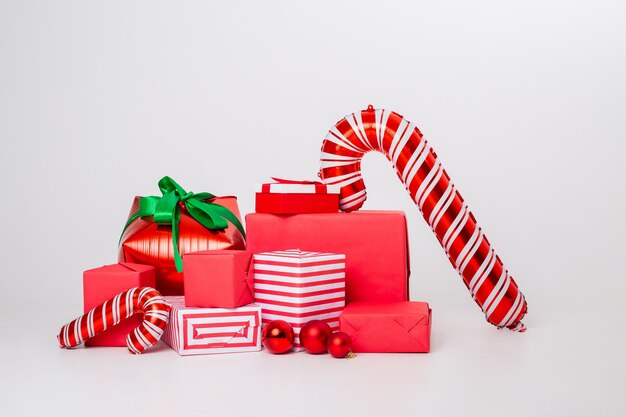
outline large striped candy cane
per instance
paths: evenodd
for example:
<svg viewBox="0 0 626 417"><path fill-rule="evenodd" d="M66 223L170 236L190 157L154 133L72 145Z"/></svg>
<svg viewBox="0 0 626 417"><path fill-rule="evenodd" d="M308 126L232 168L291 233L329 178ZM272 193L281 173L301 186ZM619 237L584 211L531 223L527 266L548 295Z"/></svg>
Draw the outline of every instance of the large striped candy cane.
<svg viewBox="0 0 626 417"><path fill-rule="evenodd" d="M170 306L166 304L158 291L149 287L136 287L122 293L107 301L62 327L57 337L62 348L72 348L81 344L86 340L104 331L136 313L143 313L144 317L143 323L127 336L126 342L129 350L135 354L140 354L146 349L156 344L162 335L169 319Z"/></svg>
<svg viewBox="0 0 626 417"><path fill-rule="evenodd" d="M417 128L397 113L370 107L366 110L354 113L339 121L329 132L322 145L320 176L325 183L341 186L340 207L344 212L358 210L366 199L366 190L361 174L361 160L364 154L370 151L380 151L391 161L399 177L438 239L453 266L462 277L472 296L485 314L488 321L500 328L506 327L518 331L526 330L521 321L527 310L525 298L495 252L467 206L432 149Z"/></svg>

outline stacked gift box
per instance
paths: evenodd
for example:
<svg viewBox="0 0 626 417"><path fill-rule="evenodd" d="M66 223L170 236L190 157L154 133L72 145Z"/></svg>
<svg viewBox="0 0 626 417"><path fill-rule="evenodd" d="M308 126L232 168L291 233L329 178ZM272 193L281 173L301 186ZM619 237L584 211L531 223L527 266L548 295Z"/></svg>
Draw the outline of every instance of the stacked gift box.
<svg viewBox="0 0 626 417"><path fill-rule="evenodd" d="M295 332L294 351L302 350L299 339L299 332L303 325L312 320L321 320L327 323L332 330L339 330L339 317L345 306L345 255L341 254L313 252L304 252L298 249L258 253L254 255L254 284L256 301L262 308L263 323L266 324L274 320L284 320L291 325Z"/></svg>
<svg viewBox="0 0 626 417"><path fill-rule="evenodd" d="M256 212L246 215L246 231L241 223L236 198L188 193L166 176L159 184L164 197L136 197L120 241L119 264L84 271L84 305L85 313L121 292L136 287L153 287L160 291L169 307L169 321L163 331L162 340L181 355L261 351L261 328L276 320L283 320L291 326L295 335L292 351L302 350L298 334L303 326L313 320L325 322L333 333L340 330L351 336L353 352L429 352L431 311L426 303L408 301L410 268L406 219L402 211L361 211L353 213L339 213L339 188L318 183L280 180L258 186L256 191ZM88 346L124 346L127 335L141 323L141 316L134 315L88 340Z"/></svg>
<svg viewBox="0 0 626 417"><path fill-rule="evenodd" d="M244 228L235 197L188 192L168 176L157 183L162 195L136 197L119 241L119 263L84 272L84 315L65 325L57 336L62 347L76 347L85 341L92 346L115 346L125 343L133 353L141 353L162 338L181 354L260 350L262 345L271 353L284 353L293 347L315 354L327 351L336 357L349 357L347 347L356 352L428 352L430 348L431 309L425 302L408 301L410 269L406 218L402 211L360 211L367 194L360 170L362 157L369 151L381 152L389 159L405 187L489 323L518 332L526 331L521 321L527 311L526 300L433 151L417 128L397 113L371 107L347 116L332 127L322 144L319 177L325 182L276 179L256 187L256 211L247 215Z"/></svg>
<svg viewBox="0 0 626 417"><path fill-rule="evenodd" d="M350 213L339 212L339 187L325 185L320 183L277 180L257 187L256 202L257 212L246 215L247 249L254 253L263 253L263 259L270 253L281 254L286 249L295 247L305 251L340 254L345 256L345 305L338 317L340 330L351 336L353 352L429 352L430 346L431 310L426 302L409 302L409 282L410 270L407 226L405 214L399 211L361 211ZM268 321L282 316L267 315L262 302L264 319ZM316 197L321 203L315 204L316 210L310 210Z"/></svg>

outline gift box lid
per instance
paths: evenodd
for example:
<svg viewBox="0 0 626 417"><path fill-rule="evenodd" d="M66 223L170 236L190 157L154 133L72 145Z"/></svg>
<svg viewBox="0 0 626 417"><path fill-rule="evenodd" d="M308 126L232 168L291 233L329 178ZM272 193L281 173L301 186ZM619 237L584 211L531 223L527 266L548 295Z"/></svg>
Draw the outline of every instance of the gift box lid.
<svg viewBox="0 0 626 417"><path fill-rule="evenodd" d="M231 313L238 313L247 312L252 314L260 311L261 307L257 303L252 303L242 306L234 308L221 308L189 307L185 305L185 296L163 296L165 301L172 309L190 311L202 311L212 313L222 313L226 314ZM247 325L256 326L260 324L256 321L256 317L253 317L253 320L245 324Z"/></svg>
<svg viewBox="0 0 626 417"><path fill-rule="evenodd" d="M186 253L184 257L206 256L225 257L232 257L240 268L247 273L249 269L252 257L252 253L246 250L232 249L219 249L217 250L205 250L193 252Z"/></svg>
<svg viewBox="0 0 626 417"><path fill-rule="evenodd" d="M144 272L154 270L154 267L149 265L139 264L127 262L119 262L121 263L106 265L84 271L84 273L95 273L118 274L122 274L130 272Z"/></svg>
<svg viewBox="0 0 626 417"><path fill-rule="evenodd" d="M427 302L408 301L406 302L353 302L347 305L341 315L342 319L346 320L349 324L357 329L373 319L387 319L392 320L405 329L408 330L419 324L428 325L430 321L431 311Z"/></svg>
<svg viewBox="0 0 626 417"><path fill-rule="evenodd" d="M255 262L262 261L278 262L282 263L299 264L316 263L326 261L345 261L345 254L304 251L297 249L292 249L263 252L254 254L253 258Z"/></svg>
<svg viewBox="0 0 626 417"><path fill-rule="evenodd" d="M294 194L340 194L341 187L333 185L328 185L315 181L299 181L285 180L273 178L275 182L259 184L255 185L255 191L258 193Z"/></svg>

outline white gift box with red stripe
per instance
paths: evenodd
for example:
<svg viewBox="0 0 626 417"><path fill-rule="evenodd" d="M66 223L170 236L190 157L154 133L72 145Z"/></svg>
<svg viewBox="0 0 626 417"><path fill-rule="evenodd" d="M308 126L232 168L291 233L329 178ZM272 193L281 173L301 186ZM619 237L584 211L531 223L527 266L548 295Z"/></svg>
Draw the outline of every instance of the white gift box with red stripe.
<svg viewBox="0 0 626 417"><path fill-rule="evenodd" d="M181 355L191 355L261 351L261 307L255 303L233 309L219 308L208 308L186 307L183 296L165 296L165 300L171 307L170 318L162 338L175 351Z"/></svg>
<svg viewBox="0 0 626 417"><path fill-rule="evenodd" d="M345 254L305 252L296 249L253 254L253 265L255 296L255 303L261 306L263 324L276 320L285 320L293 326L296 338L293 350L301 350L298 336L302 326L312 320L322 320L328 323L333 331L339 329L339 317L345 306Z"/></svg>

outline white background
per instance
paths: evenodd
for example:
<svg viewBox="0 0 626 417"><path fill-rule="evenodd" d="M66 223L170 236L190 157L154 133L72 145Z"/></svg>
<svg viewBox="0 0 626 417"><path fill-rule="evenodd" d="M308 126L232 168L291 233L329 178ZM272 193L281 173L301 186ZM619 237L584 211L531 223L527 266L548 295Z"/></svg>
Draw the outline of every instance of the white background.
<svg viewBox="0 0 626 417"><path fill-rule="evenodd" d="M623 1L567 1L310 2L0 1L0 128L1 150L0 415L27 415L328 416L332 415L397 416L616 416L626 414L626 287L624 271L626 188L626 13ZM138 358L121 349L59 350L55 336L60 326L82 312L82 270L116 261L116 243L134 194L156 194L158 178L169 174L189 190L238 195L242 213L253 212L253 185L272 176L315 179L321 142L329 128L343 116L371 104L400 112L422 129L530 303L525 335L498 330L488 325L388 163L380 154L364 158L369 209L404 209L408 214L412 259L411 298L428 301L434 310L432 352L425 355L362 355L351 361L299 354L278 357L263 353L182 358L164 345Z"/></svg>

